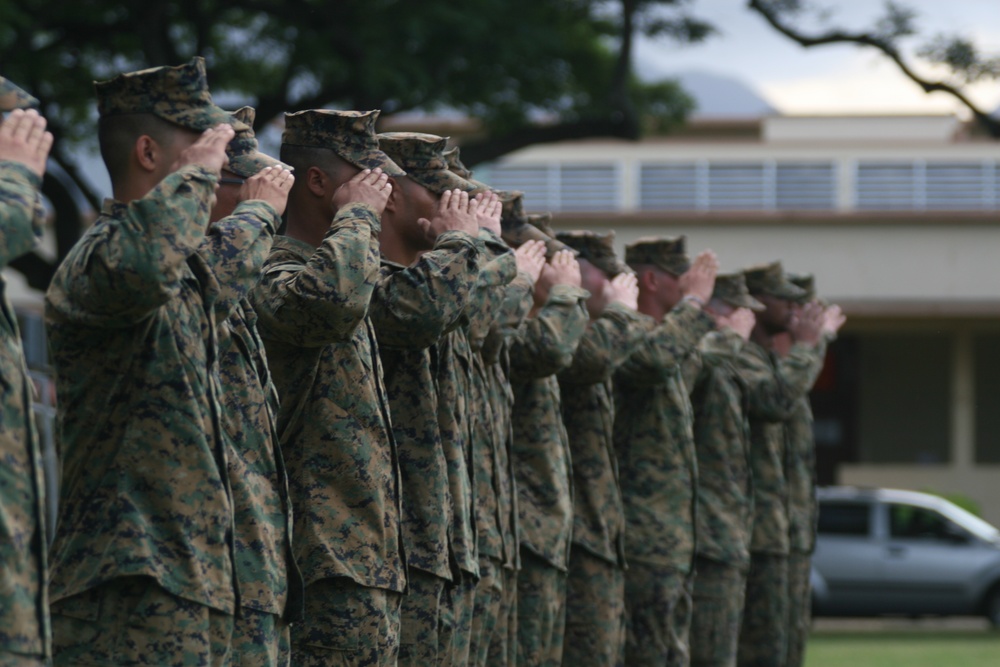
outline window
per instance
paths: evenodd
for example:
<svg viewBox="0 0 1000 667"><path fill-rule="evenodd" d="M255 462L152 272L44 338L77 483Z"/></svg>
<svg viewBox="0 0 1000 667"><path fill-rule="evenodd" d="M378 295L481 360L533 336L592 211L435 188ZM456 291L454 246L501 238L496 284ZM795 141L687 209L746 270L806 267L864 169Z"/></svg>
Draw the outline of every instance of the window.
<svg viewBox="0 0 1000 667"><path fill-rule="evenodd" d="M780 210L831 210L835 209L837 185L833 163L784 163L778 162L776 174L776 208Z"/></svg>
<svg viewBox="0 0 1000 667"><path fill-rule="evenodd" d="M921 507L902 504L893 504L889 506L890 516L890 536L894 539L946 539L950 536L955 534L955 530L950 521L938 512Z"/></svg>
<svg viewBox="0 0 1000 667"><path fill-rule="evenodd" d="M870 531L870 507L869 503L847 502L821 502L818 523L818 530L819 534L837 535L868 536Z"/></svg>

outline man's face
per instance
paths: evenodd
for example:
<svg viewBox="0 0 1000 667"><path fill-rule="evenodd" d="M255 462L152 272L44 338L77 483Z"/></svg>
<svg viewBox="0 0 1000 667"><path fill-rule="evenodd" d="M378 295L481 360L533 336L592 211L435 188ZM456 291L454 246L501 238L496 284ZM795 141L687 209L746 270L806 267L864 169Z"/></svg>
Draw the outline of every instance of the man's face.
<svg viewBox="0 0 1000 667"><path fill-rule="evenodd" d="M226 169L223 169L216 193L216 201L211 212L210 221L215 222L232 214L236 206L240 203L239 196L245 179Z"/></svg>
<svg viewBox="0 0 1000 667"><path fill-rule="evenodd" d="M709 303L706 309L707 313L719 324L721 320L728 317L734 313L736 309L729 304L713 298Z"/></svg>
<svg viewBox="0 0 1000 667"><path fill-rule="evenodd" d="M441 196L434 193L407 177L400 177L393 180L399 186L394 190L398 195L396 210L390 215L385 217L385 223L393 225L398 235L414 250L428 250L434 247L435 239L428 237L424 230L417 222L421 218L430 220L434 217Z"/></svg>
<svg viewBox="0 0 1000 667"><path fill-rule="evenodd" d="M582 258L578 258L582 280L581 286L591 294L586 303L591 319L594 319L600 315L608 305L609 297L610 281L606 273L590 262Z"/></svg>
<svg viewBox="0 0 1000 667"><path fill-rule="evenodd" d="M766 306L766 310L758 314L757 319L761 326L771 335L786 332L789 328L794 311L792 301L765 294L753 296Z"/></svg>
<svg viewBox="0 0 1000 667"><path fill-rule="evenodd" d="M683 296L680 280L680 276L676 276L662 269L656 269L659 275L659 286L657 290L658 297L664 308L668 311L675 307L681 300Z"/></svg>

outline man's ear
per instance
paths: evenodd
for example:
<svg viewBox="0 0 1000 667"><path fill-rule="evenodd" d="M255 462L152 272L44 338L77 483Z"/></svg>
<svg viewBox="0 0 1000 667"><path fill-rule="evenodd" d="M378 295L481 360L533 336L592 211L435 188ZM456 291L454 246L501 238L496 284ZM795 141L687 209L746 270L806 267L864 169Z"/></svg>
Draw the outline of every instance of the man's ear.
<svg viewBox="0 0 1000 667"><path fill-rule="evenodd" d="M385 207L385 211L395 214L402 205L401 184L394 178L390 176L389 183L391 186L391 190Z"/></svg>
<svg viewBox="0 0 1000 667"><path fill-rule="evenodd" d="M160 146L153 138L148 135L141 135L136 141L133 148L136 161L140 168L151 173L156 171L161 162L164 158L164 154Z"/></svg>
<svg viewBox="0 0 1000 667"><path fill-rule="evenodd" d="M323 170L315 166L310 166L306 173L305 183L312 194L318 197L324 197L333 193L326 193L329 179Z"/></svg>
<svg viewBox="0 0 1000 667"><path fill-rule="evenodd" d="M658 277L655 271L647 267L640 270L637 275L639 287L645 291L654 292L657 290L658 284Z"/></svg>

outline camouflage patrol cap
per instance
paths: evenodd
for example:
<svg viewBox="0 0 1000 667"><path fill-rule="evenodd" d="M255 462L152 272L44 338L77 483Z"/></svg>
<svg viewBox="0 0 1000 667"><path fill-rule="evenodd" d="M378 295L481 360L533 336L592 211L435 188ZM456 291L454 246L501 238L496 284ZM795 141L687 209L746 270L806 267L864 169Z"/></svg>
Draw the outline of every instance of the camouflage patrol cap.
<svg viewBox="0 0 1000 667"><path fill-rule="evenodd" d="M12 82L0 76L0 112L5 112L17 109L25 109L39 106L39 101Z"/></svg>
<svg viewBox="0 0 1000 667"><path fill-rule="evenodd" d="M99 113L102 118L122 114L148 113L179 126L200 132L220 124L231 124L238 131L246 128L245 124L234 120L231 115L213 103L208 86L204 61L203 57L195 57L188 63L175 67L165 66L120 74L109 81L94 82Z"/></svg>
<svg viewBox="0 0 1000 667"><path fill-rule="evenodd" d="M788 281L783 270L781 263L776 261L768 264L754 265L743 270L747 286L751 294L756 295L760 294L787 300L798 300L804 297L805 291Z"/></svg>
<svg viewBox="0 0 1000 667"><path fill-rule="evenodd" d="M376 110L364 112L318 109L285 114L285 129L282 136L282 145L288 145L329 149L349 163L362 170L379 168L389 176L405 176L406 172L402 169L380 148L374 127L380 112Z"/></svg>
<svg viewBox="0 0 1000 667"><path fill-rule="evenodd" d="M688 271L690 267L690 260L686 253L686 237L682 235L677 237L646 237L626 246L625 261L631 268L641 265L652 265L676 276L680 276Z"/></svg>
<svg viewBox="0 0 1000 667"><path fill-rule="evenodd" d="M547 212L548 213L534 214L527 214L526 219L529 224L537 229L550 238L556 238L556 233L551 225L552 218L552 214Z"/></svg>
<svg viewBox="0 0 1000 667"><path fill-rule="evenodd" d="M290 170L294 169L272 157L259 152L256 137L252 128L255 120L255 109L246 105L231 114L234 118L248 127L244 130L239 130L227 146L226 152L229 159L228 170L243 178L250 178L265 168L270 167L280 167Z"/></svg>
<svg viewBox="0 0 1000 667"><path fill-rule="evenodd" d="M735 308L745 307L755 311L765 311L765 306L751 296L747 287L744 275L741 273L717 274L712 299L717 299Z"/></svg>
<svg viewBox="0 0 1000 667"><path fill-rule="evenodd" d="M432 192L440 195L447 191L457 189L467 192L471 192L477 189L475 185L449 170L447 161L443 154L447 143L447 138L430 134L411 132L390 132L377 135L379 148L392 158L405 172L410 179Z"/></svg>
<svg viewBox="0 0 1000 667"><path fill-rule="evenodd" d="M789 282L805 291L805 295L796 301L806 303L815 300L817 296L814 277L812 274L799 274L787 273L786 276Z"/></svg>
<svg viewBox="0 0 1000 667"><path fill-rule="evenodd" d="M628 267L620 261L614 249L614 241L615 235L613 231L604 234L600 234L586 230L578 231L563 231L556 234L557 239L576 251L579 257L588 261L610 277L614 277L628 271Z"/></svg>
<svg viewBox="0 0 1000 667"><path fill-rule="evenodd" d="M460 158L460 150L457 146L444 152L443 155L447 162L449 170L461 177L468 180L472 178L473 172L466 167Z"/></svg>
<svg viewBox="0 0 1000 667"><path fill-rule="evenodd" d="M544 226L551 230L541 216L537 215L533 216L525 213L523 206L523 193L519 191L508 191L494 190L499 197L502 204L501 233L503 240L513 247L518 247L528 241L535 240L543 241L546 245L546 256L550 258L558 251L570 248L543 230L540 225ZM552 214L545 214L550 220Z"/></svg>

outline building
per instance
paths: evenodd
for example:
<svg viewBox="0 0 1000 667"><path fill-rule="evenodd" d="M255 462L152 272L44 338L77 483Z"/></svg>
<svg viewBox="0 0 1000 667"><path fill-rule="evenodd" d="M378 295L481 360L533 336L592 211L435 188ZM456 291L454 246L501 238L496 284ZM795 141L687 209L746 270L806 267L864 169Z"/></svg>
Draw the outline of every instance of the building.
<svg viewBox="0 0 1000 667"><path fill-rule="evenodd" d="M476 177L502 188L524 190L529 211L553 210L556 228L614 229L621 245L646 235L686 234L692 251L710 247L718 253L725 271L779 258L790 271L815 273L821 295L844 306L850 320L831 352L813 396L820 482L888 486L965 496L976 502L987 520L1000 522L1000 408L1000 321L1000 143L979 138L954 116L808 117L771 116L762 119L694 121L680 134L637 142L594 140L528 147L476 172Z"/></svg>

